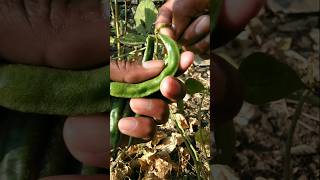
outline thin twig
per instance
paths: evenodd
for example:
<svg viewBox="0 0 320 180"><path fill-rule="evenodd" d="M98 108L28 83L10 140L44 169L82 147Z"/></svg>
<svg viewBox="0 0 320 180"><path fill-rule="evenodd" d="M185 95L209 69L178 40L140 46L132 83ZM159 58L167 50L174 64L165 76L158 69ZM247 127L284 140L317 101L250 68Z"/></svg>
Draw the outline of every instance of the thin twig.
<svg viewBox="0 0 320 180"><path fill-rule="evenodd" d="M320 119L317 117L311 115L303 112L302 115L309 119L319 122L320 122Z"/></svg>
<svg viewBox="0 0 320 180"><path fill-rule="evenodd" d="M286 180L290 180L292 171L291 168L291 147L293 142L293 138L297 123L301 114L303 106L307 96L308 96L310 91L306 90L305 90L301 96L297 107L293 116L292 122L289 130L288 135L287 142L285 146L284 163L284 179Z"/></svg>
<svg viewBox="0 0 320 180"><path fill-rule="evenodd" d="M155 46L153 55L153 59L158 59L158 48L159 44L157 43L159 43L158 36L155 36ZM155 30L155 35L157 33Z"/></svg>
<svg viewBox="0 0 320 180"><path fill-rule="evenodd" d="M200 132L201 144L201 148L204 152L205 156L208 157L208 155L205 148L205 144L203 136L203 131L202 131L203 129L202 124L201 111L202 113L201 109L203 105L204 99L204 97L202 98L201 99L200 105L198 109L197 118L200 122L199 127ZM202 95L204 95L203 93Z"/></svg>
<svg viewBox="0 0 320 180"><path fill-rule="evenodd" d="M115 5L114 8L114 23L116 31L117 43L117 54L119 58L121 55L121 45L119 40L120 38L120 29L118 19L119 15L118 10L118 0L114 0ZM121 58L117 59L120 60L120 59Z"/></svg>
<svg viewBox="0 0 320 180"><path fill-rule="evenodd" d="M301 121L298 121L298 124L304 127L310 131L314 132L314 133L318 134L318 132L313 128L307 124Z"/></svg>
<svg viewBox="0 0 320 180"><path fill-rule="evenodd" d="M112 19L114 19L115 13L114 15L114 10L113 6L112 1L109 1L110 8Z"/></svg>
<svg viewBox="0 0 320 180"><path fill-rule="evenodd" d="M127 16L127 0L123 1L125 2L124 7L125 5L124 19L125 19L124 22L125 20L124 25L124 33L122 34L126 34L127 32L127 22L128 24L127 19L128 21Z"/></svg>

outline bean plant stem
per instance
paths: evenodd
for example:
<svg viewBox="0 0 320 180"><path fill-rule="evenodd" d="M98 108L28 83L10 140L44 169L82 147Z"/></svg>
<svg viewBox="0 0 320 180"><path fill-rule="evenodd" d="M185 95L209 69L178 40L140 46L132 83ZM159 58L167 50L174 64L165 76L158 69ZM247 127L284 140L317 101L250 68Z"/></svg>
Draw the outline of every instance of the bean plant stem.
<svg viewBox="0 0 320 180"><path fill-rule="evenodd" d="M201 146L202 150L203 150L205 155L206 155L207 158L208 156L207 152L205 148L205 144L206 142L204 140L203 129L202 124L201 111L202 113L201 109L203 106L203 104L204 98L201 98L201 100L198 111L197 115L197 119L201 120L200 121L200 125L199 123L200 130L199 133L200 131Z"/></svg>
<svg viewBox="0 0 320 180"><path fill-rule="evenodd" d="M158 38L159 37L155 36L155 46L153 55L153 59L158 59L158 44L159 40L158 42Z"/></svg>
<svg viewBox="0 0 320 180"><path fill-rule="evenodd" d="M126 34L127 32L127 0L125 0L124 3L125 8L124 17L125 15L124 19L125 23L124 21L124 33L122 34Z"/></svg>
<svg viewBox="0 0 320 180"><path fill-rule="evenodd" d="M173 121L174 121L179 132L182 136L187 148L190 153L195 165L197 177L198 180L201 180L201 171L200 167L199 158L197 153L191 142L190 138L187 136L184 130L181 126L179 122L177 120L173 115L173 113L170 109L170 116Z"/></svg>
<svg viewBox="0 0 320 180"><path fill-rule="evenodd" d="M112 58L113 59L117 59L128 56L129 55L135 54L137 52L143 51L147 48L146 47L142 47L144 48L137 49L125 54L123 54L119 56Z"/></svg>
<svg viewBox="0 0 320 180"><path fill-rule="evenodd" d="M118 16L119 18L118 5L118 0L114 0L115 5L114 12L114 23L116 31L117 43L117 54L119 58L121 54L121 45L119 40L120 38L120 29L119 24L118 20L119 22ZM120 58L117 59L120 60Z"/></svg>
<svg viewBox="0 0 320 180"><path fill-rule="evenodd" d="M294 114L293 117L293 118L288 134L287 142L285 146L284 163L284 179L286 180L290 180L291 178L292 169L291 164L291 148L293 141L293 139L297 123L301 114L303 106L305 102L307 96L308 96L310 92L309 90L305 90L302 94Z"/></svg>

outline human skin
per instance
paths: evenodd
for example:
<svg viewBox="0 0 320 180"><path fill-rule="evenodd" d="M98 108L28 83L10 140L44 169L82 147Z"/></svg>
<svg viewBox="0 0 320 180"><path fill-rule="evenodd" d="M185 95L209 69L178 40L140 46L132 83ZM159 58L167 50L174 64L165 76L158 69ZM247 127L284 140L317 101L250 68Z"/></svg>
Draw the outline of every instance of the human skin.
<svg viewBox="0 0 320 180"><path fill-rule="evenodd" d="M110 57L106 40L109 37L108 28L109 23L102 14L100 1L85 0L65 2L60 0L48 1L7 1L1 0L0 5L0 62L29 64L33 65L46 66L65 69L88 69L110 64L110 79L116 81L132 83L136 83L153 77L159 74L164 66L163 61L151 61L143 64L123 62L115 64L114 60L111 64L108 57ZM65 142L73 156L83 163L100 167L104 167L108 166L109 152L108 154L105 147L109 147L109 136L106 130L109 125L109 113L86 116L69 117L65 122L63 134ZM141 138L150 137L154 132L155 124L166 122L168 115L168 103L161 99L140 99L131 99L130 104L133 111L144 116L139 118L134 117L123 119L119 122L119 127L122 132L130 136ZM168 99L174 101L184 93L183 89L177 79L173 77L168 77L161 83L161 90ZM179 69L180 73L184 72L192 63L194 55L190 52L186 52L181 55L181 59ZM129 127L128 124L136 121L136 128ZM59 179L64 177L52 177ZM72 179L72 176L65 177ZM91 178L89 177L79 177L80 178ZM152 107L147 109L143 107Z"/></svg>
<svg viewBox="0 0 320 180"><path fill-rule="evenodd" d="M209 8L209 0L186 0L182 1L176 0L168 0L159 10L158 17L156 21L156 27L159 28L164 24L171 25L174 27L161 28L160 32L171 36L183 45L185 49L189 49L198 54L209 54L210 45L211 45L211 49L222 45L235 37L245 26L249 22L251 18L255 16L264 4L266 0L224 0L221 9L220 15L218 19L218 27L215 32L211 32L212 36L210 38L210 19L208 10ZM214 42L210 44L210 40L214 38Z"/></svg>
<svg viewBox="0 0 320 180"><path fill-rule="evenodd" d="M182 1L176 0L169 0L159 9L159 15L156 22L156 27L163 27L163 24L172 25L172 27L165 27L160 29L160 32L164 33L174 38L183 45L184 49L190 50L205 58L210 58L212 60L211 73L212 94L213 98L211 96L211 107L214 123L222 123L225 121L232 120L234 116L238 113L242 103L242 86L239 74L236 69L224 61L221 57L217 56L213 53L214 48L218 47L226 43L230 40L234 38L257 13L264 4L266 0L224 0L221 8L221 12L218 21L217 29L210 34L210 18L207 11L209 7L209 0L186 0Z"/></svg>
<svg viewBox="0 0 320 180"><path fill-rule="evenodd" d="M210 109L210 129L215 132L219 130L228 131L228 129L224 129L237 114L242 106L243 98L243 86L241 81L239 72L222 58L214 54L214 49L226 43L237 35L242 30L252 17L256 15L265 2L260 0L224 0L221 9L218 19L217 28L212 32L210 32L210 18L207 11L209 5L208 1L198 0L186 0L182 1L176 0L168 0L160 9L159 16L157 20L156 27L166 27L160 29L161 32L171 36L181 43L184 49L190 50L198 54L202 57L211 59L210 73L211 77L210 82L211 86ZM231 157L232 152L226 155ZM220 143L217 139L216 144ZM172 26L167 26L172 24Z"/></svg>

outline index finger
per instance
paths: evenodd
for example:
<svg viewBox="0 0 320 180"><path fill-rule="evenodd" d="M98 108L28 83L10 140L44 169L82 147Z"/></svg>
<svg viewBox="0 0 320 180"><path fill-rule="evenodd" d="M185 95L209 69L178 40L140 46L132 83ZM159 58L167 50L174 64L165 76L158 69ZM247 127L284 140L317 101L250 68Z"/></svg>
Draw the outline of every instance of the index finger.
<svg viewBox="0 0 320 180"><path fill-rule="evenodd" d="M158 16L156 21L155 24L156 29L158 29L161 34L164 34L169 36L174 39L175 39L175 34L172 27L172 14L173 16L172 6L174 1L172 0L170 0L166 2L159 10Z"/></svg>

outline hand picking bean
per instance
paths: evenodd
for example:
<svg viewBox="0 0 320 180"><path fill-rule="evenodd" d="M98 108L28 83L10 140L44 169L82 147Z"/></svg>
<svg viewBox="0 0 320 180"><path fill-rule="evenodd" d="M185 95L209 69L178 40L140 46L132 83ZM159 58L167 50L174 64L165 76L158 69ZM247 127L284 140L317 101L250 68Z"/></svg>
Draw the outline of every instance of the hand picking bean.
<svg viewBox="0 0 320 180"><path fill-rule="evenodd" d="M110 115L110 141L113 148L117 147L119 143L121 138L121 134L118 128L118 123L121 117L128 117L133 114L133 113L130 107L129 102L127 99L121 98L113 98L112 101L112 107ZM154 38L150 36L148 36L146 42L146 50L144 51L144 55L142 60L143 62L151 60L153 56L154 46ZM123 111L120 110L122 105L123 107L124 105ZM132 137L130 137L129 142L132 141ZM137 113L135 116L138 117Z"/></svg>
<svg viewBox="0 0 320 180"><path fill-rule="evenodd" d="M115 97L130 98L135 98L144 97L149 95L159 90L161 81L166 77L175 74L178 68L180 57L180 53L177 45L176 42L166 35L158 34L157 36L159 37L164 44L165 47L168 53L167 57L165 59L166 66L163 70L158 76L154 78L140 83L134 84L125 83L119 82L111 82L110 85L110 95Z"/></svg>

